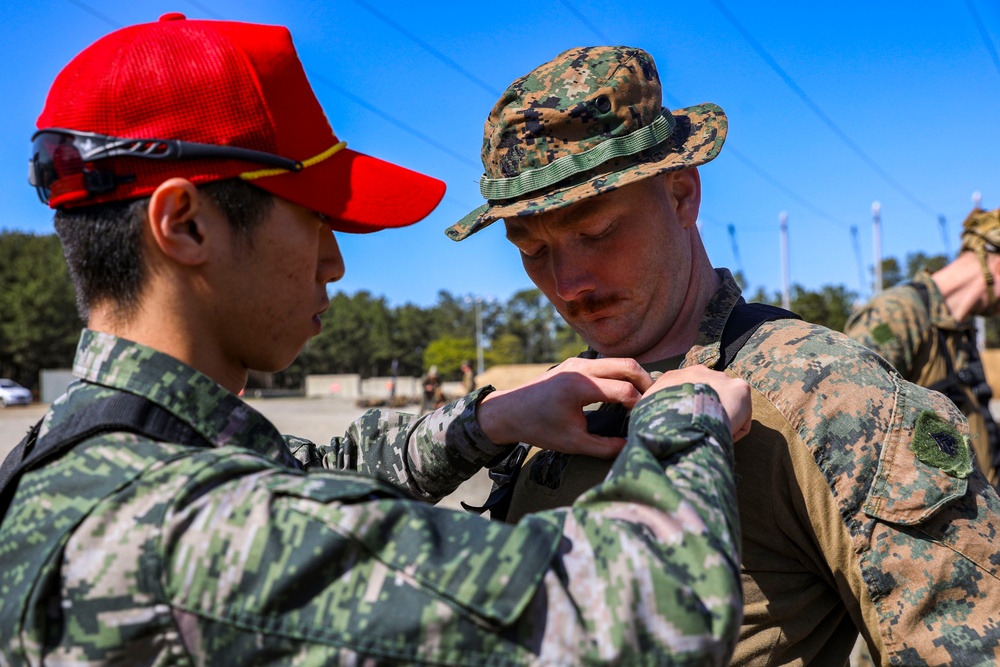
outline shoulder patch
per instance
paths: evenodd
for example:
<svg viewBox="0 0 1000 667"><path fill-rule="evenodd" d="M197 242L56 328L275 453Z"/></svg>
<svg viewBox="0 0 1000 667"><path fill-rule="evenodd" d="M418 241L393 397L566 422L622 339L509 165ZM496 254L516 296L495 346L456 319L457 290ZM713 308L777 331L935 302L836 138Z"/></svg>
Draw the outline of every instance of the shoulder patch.
<svg viewBox="0 0 1000 667"><path fill-rule="evenodd" d="M891 328L888 324L883 322L872 329L871 332L872 339L879 344L884 344L894 339L895 336Z"/></svg>
<svg viewBox="0 0 1000 667"><path fill-rule="evenodd" d="M970 448L964 437L952 426L932 411L925 411L920 414L917 422L913 441L911 446L918 459L927 465L940 469L947 474L960 479L965 479L972 470Z"/></svg>

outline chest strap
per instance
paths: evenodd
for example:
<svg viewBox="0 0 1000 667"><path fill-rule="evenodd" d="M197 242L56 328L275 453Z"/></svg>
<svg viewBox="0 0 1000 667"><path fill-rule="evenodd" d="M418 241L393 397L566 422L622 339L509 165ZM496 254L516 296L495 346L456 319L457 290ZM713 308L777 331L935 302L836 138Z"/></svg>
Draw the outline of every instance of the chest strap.
<svg viewBox="0 0 1000 667"><path fill-rule="evenodd" d="M32 427L24 438L11 452L0 467L0 523L6 514L18 485L20 478L25 472L42 466L58 458L82 442L98 435L107 433L128 432L154 440L196 447L211 447L215 446L188 424L157 404L143 397L125 392L118 392L108 397L96 400L47 432L42 438L38 438L41 420Z"/></svg>

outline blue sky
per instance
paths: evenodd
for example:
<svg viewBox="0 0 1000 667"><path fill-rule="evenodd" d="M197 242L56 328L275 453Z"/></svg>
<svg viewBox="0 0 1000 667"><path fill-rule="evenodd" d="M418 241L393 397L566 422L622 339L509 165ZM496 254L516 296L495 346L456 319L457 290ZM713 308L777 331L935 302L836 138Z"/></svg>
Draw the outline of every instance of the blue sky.
<svg viewBox="0 0 1000 667"><path fill-rule="evenodd" d="M671 108L712 101L727 111L730 133L720 157L703 168L702 233L714 264L744 271L751 291L781 289L778 214L789 213L791 281L811 288L840 283L866 297L873 255L871 202L882 202L883 254L903 260L909 252L942 253L947 249L938 216L946 218L947 245L954 254L962 222L978 190L985 208L1000 207L1000 59L1000 4L989 0L963 0L818 3L720 0L684 3L539 0L533 3L381 2L374 0L141 0L7 0L0 36L6 66L0 76L6 99L0 107L0 182L6 205L0 228L50 233L52 217L26 182L29 139L48 88L60 68L85 46L118 26L155 20L162 13L179 10L192 18L216 18L288 25L306 70L338 136L357 149L439 177L449 185L445 200L429 218L410 228L371 235L339 235L348 273L333 289L372 291L394 304L433 305L439 290L504 299L530 284L498 225L457 244L444 237L443 229L483 202L478 191L483 120L502 90L515 79L569 47L607 42L644 47L656 59Z"/></svg>

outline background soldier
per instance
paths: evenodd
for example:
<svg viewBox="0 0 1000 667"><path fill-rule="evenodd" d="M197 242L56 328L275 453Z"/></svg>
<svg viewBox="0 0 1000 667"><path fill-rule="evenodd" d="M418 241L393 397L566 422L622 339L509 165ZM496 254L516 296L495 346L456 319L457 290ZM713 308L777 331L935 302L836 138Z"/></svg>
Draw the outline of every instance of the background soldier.
<svg viewBox="0 0 1000 667"><path fill-rule="evenodd" d="M1000 432L989 410L992 392L987 382L976 339L974 315L997 315L1000 269L1000 209L989 212L977 209L970 213L963 225L961 249L955 260L933 274L925 270L917 274L910 282L879 293L850 318L845 328L848 335L878 353L892 364L906 379L945 394L959 407L968 419L972 436L971 442L977 464L994 487L1000 484Z"/></svg>
<svg viewBox="0 0 1000 667"><path fill-rule="evenodd" d="M442 198L443 183L348 149L333 135L284 28L219 21L190 21L174 13L155 23L124 28L94 43L67 65L52 86L33 141L32 179L42 199L57 209L56 224L87 321L73 369L80 378L0 470L0 664L467 664L727 663L741 612L730 430L748 427L750 405L745 383L699 367L653 383L633 360L575 361L512 393L482 389L422 418L372 410L326 447L280 435L268 421L236 396L250 369L273 371L286 367L319 328L329 283L344 274L344 263L332 231L362 232L410 224L426 215ZM545 512L508 527L414 501L438 499L511 447L495 444L527 438L608 456L626 447L607 483L567 511ZM628 442L586 434L581 407L597 399L635 405L635 429Z"/></svg>
<svg viewBox="0 0 1000 667"><path fill-rule="evenodd" d="M702 185L696 168L720 152L727 132L727 118L718 106L709 103L672 111L663 108L659 74L647 52L627 47L573 48L509 85L484 124L482 191L489 202L446 231L458 241L502 218L529 277L598 356L631 356L653 371L703 363L749 381L753 397L753 427L736 451L737 489L743 541L742 571L746 613L734 665L845 665L860 629L881 664L994 664L1000 656L1000 596L995 541L1000 529L1000 499L970 463L967 422L945 397L904 381L873 353L833 331L797 320L779 309L745 304L731 273L711 266L697 228ZM565 506L608 473L606 462L546 452L530 458L516 477L509 519L539 508ZM494 479L510 481L517 467L509 459ZM500 489L490 501L502 510ZM776 123L775 140L786 140ZM601 428L623 429L604 420Z"/></svg>

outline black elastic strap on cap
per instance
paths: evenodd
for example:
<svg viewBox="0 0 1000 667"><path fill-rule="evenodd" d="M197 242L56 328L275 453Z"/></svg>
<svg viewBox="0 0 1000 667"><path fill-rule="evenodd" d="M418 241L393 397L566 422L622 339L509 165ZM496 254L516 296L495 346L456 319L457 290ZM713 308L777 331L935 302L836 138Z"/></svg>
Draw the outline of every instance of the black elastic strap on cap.
<svg viewBox="0 0 1000 667"><path fill-rule="evenodd" d="M121 392L108 397L94 401L49 431L43 437L37 438L42 421L35 424L25 437L11 452L0 467L0 523L6 514L22 475L29 470L45 465L69 451L78 444L95 436L106 433L127 432L159 441L206 448L215 446L188 424L165 409L142 396Z"/></svg>

